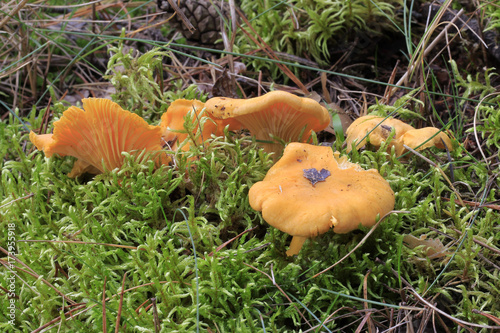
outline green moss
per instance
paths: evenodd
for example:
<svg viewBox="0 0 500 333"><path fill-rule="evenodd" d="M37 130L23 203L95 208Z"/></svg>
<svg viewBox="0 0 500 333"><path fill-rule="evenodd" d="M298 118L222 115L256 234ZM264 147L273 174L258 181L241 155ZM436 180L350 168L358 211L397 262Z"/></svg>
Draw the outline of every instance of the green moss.
<svg viewBox="0 0 500 333"><path fill-rule="evenodd" d="M15 298L16 313L15 326L19 331L33 331L65 313L61 308L71 301L85 304L83 312L74 319L66 312L64 324L54 323L60 331L102 331L102 294L105 287L107 327L113 329L117 318L123 277L126 273L121 325L132 331L155 331L154 314L151 298L155 298L161 332L193 332L199 329L226 332L281 332L305 330L315 327L321 330L347 330L363 316L351 310L364 308L361 299L366 292L373 320L387 326L386 303L397 310L404 294L408 305L421 306L404 286L405 280L419 293L456 318L484 325L492 325L488 318L473 312L479 310L499 317L500 281L497 267L498 253L481 245L477 240L497 250L500 242L499 210L491 207L462 206L459 199L486 203L498 199L498 165L491 164L489 169L459 146L452 153L452 172L445 151L429 150L423 152L450 178L453 172L457 194L439 170L413 155L401 160L383 146L377 151L352 151L348 158L366 168L375 168L387 179L396 195L396 209L409 212L390 215L360 247L332 270L313 277L345 256L359 244L367 229L339 236L331 231L307 242L297 257L289 258L284 254L291 237L264 223L261 214L251 209L247 197L249 188L264 177L272 161L250 137L237 133L208 138L203 145L195 145L197 133L187 139L191 149L175 154L175 165L155 169L153 164L127 154L124 167L95 177L67 178L75 158L46 158L29 143L27 132L13 116L0 123L1 188L0 229L14 231L16 256L24 264L16 263ZM439 239L447 248L445 257L430 260L420 248L411 249L402 244L403 234ZM121 97L133 104L146 98L151 91L139 87L135 98L123 89ZM485 127L494 115L493 106L478 113L478 118ZM196 90L190 88L186 91L172 91L163 95L161 102L177 96L191 96ZM155 122L160 114L152 108L154 104L144 104L148 121ZM25 122L34 127L40 126L41 116L33 114ZM0 285L8 286L9 269L0 270ZM3 312L0 330L15 331L8 323L9 318ZM4 309L10 304L5 294L0 299L0 307ZM57 119L64 107L59 104L52 108ZM5 244L9 233L1 232L0 243ZM152 78L154 67L148 67L145 79ZM194 130L188 115L185 131ZM493 134L489 148L497 147Z"/></svg>
<svg viewBox="0 0 500 333"><path fill-rule="evenodd" d="M342 44L355 34L365 34L372 37L380 36L385 32L397 29L396 6L402 2L395 0L384 1L362 0L348 1L328 0L316 1L304 0L284 1L242 0L240 6L258 35L274 52L284 52L294 56L311 59L322 65L326 65L330 58L330 51L334 47ZM235 46L235 52L246 53L258 47L243 33L238 31ZM271 69L271 77L276 78L278 73L276 67L259 60L253 60L251 63L255 70ZM253 35L252 31L244 25L245 29Z"/></svg>
<svg viewBox="0 0 500 333"><path fill-rule="evenodd" d="M184 90L180 89L180 81L174 82L173 89L166 89L163 86L163 59L169 57L169 52L156 49L140 54L135 48L130 48L125 45L124 40L120 40L117 46L112 46L108 48L111 55L105 77L112 83L116 91L112 96L112 99L126 109L136 113L152 122L158 122L162 114L165 113L168 107L173 100L181 98L188 99L198 99L204 101L207 97L198 91L195 84Z"/></svg>

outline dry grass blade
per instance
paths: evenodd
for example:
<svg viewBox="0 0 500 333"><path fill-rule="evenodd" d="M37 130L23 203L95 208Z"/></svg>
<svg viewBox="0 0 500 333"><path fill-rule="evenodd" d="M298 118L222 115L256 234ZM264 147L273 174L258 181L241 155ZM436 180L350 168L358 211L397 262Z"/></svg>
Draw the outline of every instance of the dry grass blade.
<svg viewBox="0 0 500 333"><path fill-rule="evenodd" d="M305 317L303 313L299 310L295 304L290 298L276 282L274 278L274 274L272 271L272 267L271 269L271 273L273 277L259 269L251 265L244 262L243 263L243 264L265 275L273 284L285 297L296 310L303 319L309 326L309 327L313 327Z"/></svg>
<svg viewBox="0 0 500 333"><path fill-rule="evenodd" d="M32 332L35 333L39 333L47 331L54 327L55 326L49 327L49 325L57 323L60 319L61 321L61 317L59 316L48 323L40 327L34 331ZM92 309L99 304L95 304L91 306L84 309L80 312L72 315L68 317L66 317L66 321L74 318L83 313ZM152 282L150 283L144 284L130 288L124 291L124 293L144 287L150 286L156 284L156 282ZM173 283L180 283L177 281L159 281L158 283L160 284ZM107 297L104 301L106 302L115 297L122 294L116 294L109 297ZM191 285L187 283L183 283L185 284L190 286ZM81 306L83 307L77 308L80 309L86 306ZM76 309L72 310L75 311Z"/></svg>
<svg viewBox="0 0 500 333"><path fill-rule="evenodd" d="M0 75L0 79L2 79L10 76L14 74L15 73L17 74L21 69L29 65L33 62L33 59L29 59L19 63L14 67L10 68L6 71L2 71Z"/></svg>
<svg viewBox="0 0 500 333"><path fill-rule="evenodd" d="M399 60L398 60L395 65L392 71L388 81L388 85L387 85L385 90L384 95L380 102L381 104L385 104L388 103L393 95L394 90L395 92L395 88L393 85L399 65Z"/></svg>
<svg viewBox="0 0 500 333"><path fill-rule="evenodd" d="M314 331L312 330L316 330L321 327L324 327L325 324L331 321L332 317L342 310L346 310L345 306L337 309L327 317L325 319L322 323L312 327L304 332L304 333L308 333Z"/></svg>
<svg viewBox="0 0 500 333"><path fill-rule="evenodd" d="M259 41L251 34L247 31L239 24L238 26L251 40L271 58L275 60L279 60L279 59L271 48L267 44L257 33L250 23L246 18L242 12L238 11L239 15L256 36L261 40ZM302 90L305 95L308 95L309 93L308 89L305 86L291 71L288 67L276 61L276 64L283 72L285 74Z"/></svg>
<svg viewBox="0 0 500 333"><path fill-rule="evenodd" d="M356 329L355 333L361 333L363 328L367 322L370 315L370 313L366 313L363 317L362 321L361 322ZM369 332L371 333L370 329Z"/></svg>
<svg viewBox="0 0 500 333"><path fill-rule="evenodd" d="M1 264L11 273L15 276L35 294L40 297L40 293L37 291L29 284L23 279L21 278L17 272L18 271L24 272L32 276L34 276L33 274L21 268L13 266L11 262L10 264L8 260L6 260L0 259L0 264ZM17 295L14 297L19 298ZM16 268L16 271L13 269ZM8 293L8 290L5 292ZM3 286L2 289L4 289Z"/></svg>
<svg viewBox="0 0 500 333"><path fill-rule="evenodd" d="M60 321L61 317L59 316L40 327L31 332L32 333L40 333L45 332L51 329L53 327L49 327L52 325ZM76 308L69 311L64 314L65 317L70 318L76 316L81 313L81 312L74 314L73 312L86 308L86 304L83 305L79 306Z"/></svg>
<svg viewBox="0 0 500 333"><path fill-rule="evenodd" d="M417 64L420 64L428 53L431 51L434 46L436 41L444 36L445 34L439 35L434 42L428 47L424 49L427 42L439 23L441 18L446 10L450 6L452 2L451 0L447 0L442 6L440 10L434 19L433 24L430 28L429 26L425 35L422 39L418 47L415 51L405 73L395 85L399 86L406 82L409 76L413 73L417 66Z"/></svg>
<svg viewBox="0 0 500 333"><path fill-rule="evenodd" d="M436 168L447 182L459 201L462 206L465 206L460 194L456 189L453 184L448 177L444 172L437 164L421 154L412 148L406 145L403 145L405 149L406 149L424 160L431 165Z"/></svg>
<svg viewBox="0 0 500 333"><path fill-rule="evenodd" d="M394 213L398 214L401 213L405 213L407 214L411 212L407 211L391 211L383 216L370 230L356 246L348 253L334 264L320 272L314 275L312 278L315 278L324 273L330 270L342 262L347 258L363 244L376 229L385 218Z"/></svg>
<svg viewBox="0 0 500 333"><path fill-rule="evenodd" d="M477 146L483 158L485 163L484 163L487 167L489 171L490 169L490 163L488 163L488 160L482 148L478 137L477 130L477 113L479 112L479 108L482 103L487 99L495 95L496 95L500 94L497 92L486 95L486 96L481 99L481 100L475 108L473 120L473 125L474 135L475 141L476 139Z"/></svg>
<svg viewBox="0 0 500 333"><path fill-rule="evenodd" d="M59 243L75 244L90 245L100 245L113 247L129 249L135 250L139 249L137 247L124 245L112 244L95 242L75 241L52 240L51 240L18 240L18 242L38 242ZM145 250L143 249L141 248L141 250Z"/></svg>
<svg viewBox="0 0 500 333"><path fill-rule="evenodd" d="M1 206L0 205L0 209L1 209L14 203L18 201L30 198L34 196L35 194L33 193L31 193L27 195L26 196L15 199Z"/></svg>
<svg viewBox="0 0 500 333"><path fill-rule="evenodd" d="M156 299L157 298L151 298L152 305L153 311L153 317L154 321L155 333L156 333L160 332L161 328L160 321L158 314Z"/></svg>
<svg viewBox="0 0 500 333"><path fill-rule="evenodd" d="M67 301L71 304L76 304L76 303L59 290L53 285L34 271L27 265L10 252L7 251L7 250L0 246L0 251L12 258L19 263L28 269L29 271L21 269L22 268L16 267L16 268L23 271L37 279L39 279L43 282L48 286L54 290ZM0 260L2 264L6 265L4 260Z"/></svg>
<svg viewBox="0 0 500 333"><path fill-rule="evenodd" d="M376 330L375 326L371 317L371 312L367 301L363 301L364 307L364 309L367 311L365 315L368 327L368 332L370 333L374 333ZM370 275L371 271L372 270L368 270L368 271L365 275L363 281L363 295L365 300L369 299L368 298L368 276Z"/></svg>
<svg viewBox="0 0 500 333"><path fill-rule="evenodd" d="M4 28L3 27L8 21L10 19L14 16L25 6L28 1L29 0L22 0L13 10L0 21L0 29Z"/></svg>
<svg viewBox="0 0 500 333"><path fill-rule="evenodd" d="M474 332L475 331L466 326L481 328L483 329L500 330L500 326L496 326L482 325L474 323L464 321L454 317L441 310L426 300L421 296L409 285L407 287L410 291L419 301L423 303L434 311L449 319L466 329L470 332Z"/></svg>
<svg viewBox="0 0 500 333"><path fill-rule="evenodd" d="M408 291L422 303L426 305L429 308L443 316L449 319L470 332L475 332L469 327L475 327L484 329L499 330L500 326L495 326L483 325L464 321L454 317L436 307L435 305L424 299L421 295L416 292L408 281L402 277L401 277L399 273L391 267L391 270L395 276L401 280L405 286ZM377 258L376 262L386 265L386 263L381 260Z"/></svg>

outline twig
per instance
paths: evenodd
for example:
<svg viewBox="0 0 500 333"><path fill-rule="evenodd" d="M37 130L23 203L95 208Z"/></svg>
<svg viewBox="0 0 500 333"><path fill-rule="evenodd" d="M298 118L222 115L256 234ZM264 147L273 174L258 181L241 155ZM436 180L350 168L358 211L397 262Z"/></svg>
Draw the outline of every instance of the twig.
<svg viewBox="0 0 500 333"><path fill-rule="evenodd" d="M189 30L191 32L193 32L195 30L196 30L189 20L180 9L177 5L174 0L167 0L174 10L177 15L178 15Z"/></svg>
<svg viewBox="0 0 500 333"><path fill-rule="evenodd" d="M115 333L118 333L119 331L121 317L123 302L125 287L124 289L127 272L125 272L122 282L122 289L120 293L120 298L118 311L116 320Z"/></svg>
<svg viewBox="0 0 500 333"><path fill-rule="evenodd" d="M103 315L102 320L102 325L103 333L107 333L106 313L105 299L106 283L107 277L105 276L103 287L102 304L102 311Z"/></svg>
<svg viewBox="0 0 500 333"><path fill-rule="evenodd" d="M483 204L479 202L464 200L463 199L463 203L470 206L482 208L487 208L500 211L500 205L492 204ZM450 199L449 198L441 197L441 199L446 201L450 201Z"/></svg>
<svg viewBox="0 0 500 333"><path fill-rule="evenodd" d="M482 247L486 248L491 251L495 253L500 255L500 250L490 246L478 240L474 237L473 236L473 241L477 244L482 246ZM461 236L462 236L462 232L454 228L451 229L456 232Z"/></svg>
<svg viewBox="0 0 500 333"><path fill-rule="evenodd" d="M215 251L212 252L207 255L209 256L213 256L215 252L216 253L218 252L229 244L243 235L248 232L255 230L259 226L255 226L255 227L248 229L242 232L236 236L225 242L216 248Z"/></svg>

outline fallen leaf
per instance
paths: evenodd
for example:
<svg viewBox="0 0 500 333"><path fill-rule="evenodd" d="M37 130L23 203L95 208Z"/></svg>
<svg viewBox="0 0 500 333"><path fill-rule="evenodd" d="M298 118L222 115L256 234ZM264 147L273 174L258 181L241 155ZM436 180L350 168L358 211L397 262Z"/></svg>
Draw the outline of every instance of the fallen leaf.
<svg viewBox="0 0 500 333"><path fill-rule="evenodd" d="M415 248L419 246L424 246L424 253L429 259L433 259L447 256L450 253L445 250L447 249L442 243L439 239L427 239L427 235L421 235L420 238L407 234L409 235L404 235L403 240L407 245L411 249Z"/></svg>

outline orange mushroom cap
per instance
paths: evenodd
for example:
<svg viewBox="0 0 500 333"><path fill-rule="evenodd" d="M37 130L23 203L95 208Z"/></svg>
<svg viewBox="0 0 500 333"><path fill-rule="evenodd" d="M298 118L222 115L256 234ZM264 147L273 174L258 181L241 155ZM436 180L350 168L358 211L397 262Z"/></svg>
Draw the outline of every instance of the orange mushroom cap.
<svg viewBox="0 0 500 333"><path fill-rule="evenodd" d="M347 152L351 151L353 142L356 142L356 149L359 149L365 145L367 140L365 137L368 133L368 140L373 145L379 147L385 142L393 129L396 131L392 145L399 144L394 141L398 139L406 132L415 128L397 119L391 118L383 119L385 118L371 115L367 115L358 118L350 125L346 131L347 136L346 140L347 148Z"/></svg>
<svg viewBox="0 0 500 333"><path fill-rule="evenodd" d="M347 135L346 141L347 147L347 152L351 151L352 145L355 141L357 150L366 144L366 137L367 133L369 141L372 145L380 147L394 128L395 133L394 137L389 147L395 146L396 156L401 156L406 150L404 145L421 150L434 146L444 150L443 140L449 150L452 150L452 143L448 136L437 128L433 127L428 127L420 129L415 129L414 127L394 118L389 118L385 119L382 117L368 115L360 117L353 122L346 131Z"/></svg>
<svg viewBox="0 0 500 333"><path fill-rule="evenodd" d="M266 152L276 152L278 156L284 148L281 144L273 142L272 136L280 138L286 142L295 141L306 142L309 138L312 131L320 131L326 128L330 122L330 117L328 111L313 99L299 97L283 91L273 91L262 96L248 99L236 99L220 97L209 99L205 104L205 108L214 118L227 120L232 119L238 122L259 140L264 141L263 146Z"/></svg>
<svg viewBox="0 0 500 333"><path fill-rule="evenodd" d="M397 154L402 155L406 150L403 145L403 144L411 148L418 150L423 150L430 147L436 147L440 149L445 149L445 144L449 151L453 150L452 143L449 137L445 133L434 127L425 127L425 128L410 130L405 133L397 140L401 143Z"/></svg>
<svg viewBox="0 0 500 333"><path fill-rule="evenodd" d="M182 141L188 137L188 133L181 133L179 132L184 130L185 117L192 109L195 113L195 117L193 117L193 122L197 121L197 117L200 113L204 106L204 103L198 100L193 100L180 99L173 101L161 118L160 126L162 129L163 133L162 137L167 141L172 141L176 139Z"/></svg>
<svg viewBox="0 0 500 333"><path fill-rule="evenodd" d="M162 116L160 125L163 132L162 138L166 141L178 140L175 142L179 143L183 142L189 135L188 133L182 132L186 130L184 129L185 118L190 111L194 111L192 122L196 122L200 123L200 118L203 114L202 111L205 104L198 100L193 100L180 99L173 101L167 110ZM224 128L226 125L230 125L230 130L235 130L241 127L235 123L232 123L218 119L210 119L204 122L203 126L203 130L197 142L199 144L211 137L212 134L219 136L223 135ZM189 144L183 146L183 150L189 150Z"/></svg>
<svg viewBox="0 0 500 333"><path fill-rule="evenodd" d="M166 164L171 160L162 152L161 139L161 128L157 126L152 126L139 116L123 109L117 104L107 99L95 98L87 98L82 100L83 104L83 110L73 106L65 110L60 120L55 122L53 134L46 134L40 135L30 132L30 139L39 150L43 150L47 157L57 154L61 156L73 156L79 159L68 176L75 177L85 172L100 173L104 171L103 165L109 170L121 167L124 160L121 152L138 152L145 150L151 154L158 154L154 158L158 163Z"/></svg>
<svg viewBox="0 0 500 333"><path fill-rule="evenodd" d="M365 170L358 165L348 162L346 157L339 158L339 153L334 154L330 147L317 146L301 143L290 143L285 149L282 157L269 171L263 181L258 182L252 186L249 192L249 201L252 208L262 212L263 219L273 226L293 236L287 255L298 254L305 240L326 232L333 227L334 233L346 233L356 229L361 225L369 227L376 223L377 215L383 216L394 208L395 200L394 193L387 182L375 169ZM310 169L315 169L318 176L309 176Z"/></svg>

